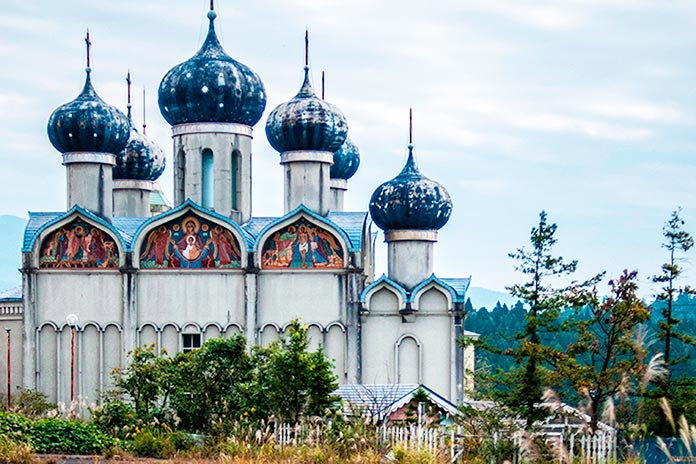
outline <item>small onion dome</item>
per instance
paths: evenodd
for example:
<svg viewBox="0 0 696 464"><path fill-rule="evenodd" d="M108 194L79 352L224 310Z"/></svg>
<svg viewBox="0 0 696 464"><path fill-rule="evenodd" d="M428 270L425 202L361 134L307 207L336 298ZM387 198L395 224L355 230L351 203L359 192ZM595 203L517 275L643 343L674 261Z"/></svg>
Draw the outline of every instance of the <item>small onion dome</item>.
<svg viewBox="0 0 696 464"><path fill-rule="evenodd" d="M165 167L166 160L164 151L160 146L132 127L127 145L117 156L116 161L116 165L113 169L113 179L144 180L149 180L154 181L161 175Z"/></svg>
<svg viewBox="0 0 696 464"><path fill-rule="evenodd" d="M289 101L278 106L269 114L266 125L266 134L270 144L279 152L302 150L335 152L340 149L346 139L348 130L346 119L339 109L316 96L309 81L309 68L305 65L305 75L303 84L297 95Z"/></svg>
<svg viewBox="0 0 696 464"><path fill-rule="evenodd" d="M423 176L418 169L413 156L412 146L409 144L409 153L407 161L403 169L395 178L380 185L372 195L369 207L371 215L375 223L383 230L437 230L443 227L449 219L452 209L452 201L449 194L442 185Z"/></svg>
<svg viewBox="0 0 696 464"><path fill-rule="evenodd" d="M260 77L248 67L227 55L217 38L214 28L215 11L210 10L207 15L210 21L208 33L204 43L200 49L192 58L170 69L160 83L158 94L159 107L164 118L172 126L185 123L206 122L235 123L252 126L259 122L266 105L266 92Z"/></svg>
<svg viewBox="0 0 696 464"><path fill-rule="evenodd" d="M347 138L338 151L335 152L333 156L333 163L330 169L330 178L335 179L342 179L346 180L351 178L357 171L360 163L360 156L359 151L351 139Z"/></svg>
<svg viewBox="0 0 696 464"><path fill-rule="evenodd" d="M90 77L90 68L86 68L87 78L83 89L76 99L57 108L51 115L48 122L47 129L49 140L60 153L78 152L93 152L117 154L125 147L129 136L129 123L127 117L117 108L106 103L98 96L92 85Z"/></svg>

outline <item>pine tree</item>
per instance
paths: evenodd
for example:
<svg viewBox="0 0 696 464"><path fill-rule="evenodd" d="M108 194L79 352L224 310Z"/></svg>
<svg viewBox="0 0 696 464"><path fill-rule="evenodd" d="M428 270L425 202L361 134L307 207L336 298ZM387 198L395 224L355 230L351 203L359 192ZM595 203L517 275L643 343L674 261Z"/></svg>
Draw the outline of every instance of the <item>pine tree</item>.
<svg viewBox="0 0 696 464"><path fill-rule="evenodd" d="M673 349L672 344L676 340L692 345L696 344L696 340L692 337L679 331L680 320L674 317L674 305L676 298L683 294L691 294L695 292L688 286L678 286L677 282L683 272L683 268L678 264L681 260L677 253L690 251L694 244L694 240L691 234L683 229L684 223L680 216L681 209L674 210L663 228L663 236L665 240L662 245L669 253L669 261L662 265L662 273L653 277L654 282L663 284L660 292L657 296L658 301L664 302L662 313L662 319L658 324L658 337L664 344L663 358L667 368L667 374L665 379L668 384L671 379L671 373L673 366L684 360L680 358L673 358Z"/></svg>
<svg viewBox="0 0 696 464"><path fill-rule="evenodd" d="M657 325L657 336L662 345L664 364L666 371L664 376L659 377L652 382L656 388L648 393L650 409L656 410L656 398L665 397L670 401L674 416L684 415L691 420L696 417L696 403L694 399L696 388L696 383L693 378L675 375L678 366L689 360L687 356L675 356L675 353L684 352L685 346L696 346L696 338L686 333L675 313L676 300L681 296L695 294L694 290L687 285L680 286L679 281L683 273L683 268L678 264L684 260L682 254L688 252L694 245L694 240L691 234L683 229L685 223L680 214L679 208L672 212L670 217L663 227L664 240L662 247L668 251L669 260L661 266L662 272L652 278L654 282L662 284L656 303L661 303L661 318ZM659 420L648 425L649 429L655 433L665 435L673 433L665 417L658 413Z"/></svg>
<svg viewBox="0 0 696 464"><path fill-rule="evenodd" d="M547 214L542 211L539 216L539 224L531 230L530 239L531 249L521 248L508 255L516 261L515 269L527 279L524 283L514 285L508 288L512 295L522 300L527 309L522 330L515 335L512 344L506 350L497 349L484 339L476 345L485 350L512 357L516 363L511 369L499 370L483 379L485 384L491 385L491 396L508 407L524 420L528 429L548 416L549 412L542 405L542 396L546 387L557 386L560 382L556 370L565 355L563 351L553 347L554 335L561 330L559 319L561 310L565 307L583 305L592 296L589 290L602 276L597 276L583 283L573 282L564 286L556 286L559 280L570 277L577 269L577 260L566 262L562 257L553 255L557 225L547 222Z"/></svg>

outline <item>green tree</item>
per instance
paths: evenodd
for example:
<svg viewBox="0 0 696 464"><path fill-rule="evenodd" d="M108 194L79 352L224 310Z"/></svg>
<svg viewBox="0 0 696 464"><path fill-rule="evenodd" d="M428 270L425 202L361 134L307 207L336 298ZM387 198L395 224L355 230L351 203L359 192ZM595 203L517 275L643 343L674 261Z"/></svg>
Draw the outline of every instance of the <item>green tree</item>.
<svg viewBox="0 0 696 464"><path fill-rule="evenodd" d="M165 390L165 373L168 360L157 356L154 345L149 345L144 347L139 347L130 352L131 361L125 369L117 368L112 373L114 380L117 395L125 395L132 402L137 418L147 421L162 414L166 407L167 399L163 394Z"/></svg>
<svg viewBox="0 0 696 464"><path fill-rule="evenodd" d="M555 237L557 226L547 221L547 214L542 211L539 216L539 224L531 230L530 239L531 249L520 248L509 256L516 261L515 269L527 279L524 283L516 284L508 288L511 294L523 301L527 308L523 326L506 349L497 348L484 339L474 343L485 350L511 357L516 363L508 369L498 369L491 374L484 373L480 380L489 387L492 398L504 404L525 421L527 428L532 428L534 423L547 417L550 412L541 405L544 388L561 385L557 369L565 356L565 352L553 346L555 336L563 329L559 320L562 308L582 306L591 296L590 288L600 280L601 274L581 284L574 281L558 287L560 281L567 279L576 271L577 261L566 262L562 257L553 254L553 248L557 241Z"/></svg>
<svg viewBox="0 0 696 464"><path fill-rule="evenodd" d="M665 380L668 384L671 379L671 370L674 365L685 360L682 358L674 358L672 345L675 340L692 345L696 345L696 339L679 330L680 320L674 316L674 302L680 294L693 294L694 290L687 286L679 286L677 283L684 270L679 264L682 259L677 254L688 251L693 247L694 243L692 235L683 229L684 223L680 216L681 209L677 209L671 213L670 219L666 222L663 228L663 236L665 240L661 246L669 252L669 261L663 264L661 274L654 276L652 281L662 284L661 290L657 297L658 301L664 302L662 313L662 319L658 324L658 330L657 334L664 347L663 353L667 371Z"/></svg>
<svg viewBox="0 0 696 464"><path fill-rule="evenodd" d="M199 349L176 356L170 364L170 386L171 404L181 421L182 427L190 431L211 433L217 424L225 425L241 416L247 408L247 394L253 374L252 360L247 351L245 338L241 334L228 339L216 338L206 341Z"/></svg>
<svg viewBox="0 0 696 464"><path fill-rule="evenodd" d="M686 353L685 346L696 346L696 338L686 333L675 313L676 302L679 296L694 294L694 290L687 285L679 286L679 281L683 273L683 268L679 264L684 258L680 255L689 251L694 245L694 240L691 234L683 229L685 222L680 216L681 208L671 212L670 217L663 227L663 247L668 251L669 257L667 262L662 265L660 274L653 277L653 282L663 284L657 296L656 306L661 306L661 318L657 324L657 336L663 351L666 374L652 381L656 389L647 392L649 409L656 413L651 415L659 419L650 423L648 428L654 433L664 435L674 433L665 416L660 413L657 398L664 397L670 401L673 414L677 417L683 414L692 421L696 416L696 403L693 399L696 392L696 383L691 376L674 376L678 366L688 360L688 353L681 356L674 356L678 352Z"/></svg>
<svg viewBox="0 0 696 464"><path fill-rule="evenodd" d="M612 397L626 388L628 383L635 385L643 374L644 364L637 362L637 358L643 355L644 348L636 343L634 335L638 326L650 318L650 310L637 295L637 272L624 270L623 274L617 279L609 282L611 294L601 302L596 298L585 307L591 312L591 318L577 321L577 342L571 345L568 351L570 355L562 365L559 371L588 402L587 412L590 417L590 426L592 431L597 430L601 406L607 401L611 401Z"/></svg>
<svg viewBox="0 0 696 464"><path fill-rule="evenodd" d="M338 387L331 362L321 348L313 352L308 351L307 329L296 320L290 324L281 340L273 343L267 348L257 348L255 355L256 363L256 371L255 388L253 392L255 415L262 417L275 416L283 420L297 422L303 417L323 415L327 409L335 411L338 407L338 397L331 395Z"/></svg>

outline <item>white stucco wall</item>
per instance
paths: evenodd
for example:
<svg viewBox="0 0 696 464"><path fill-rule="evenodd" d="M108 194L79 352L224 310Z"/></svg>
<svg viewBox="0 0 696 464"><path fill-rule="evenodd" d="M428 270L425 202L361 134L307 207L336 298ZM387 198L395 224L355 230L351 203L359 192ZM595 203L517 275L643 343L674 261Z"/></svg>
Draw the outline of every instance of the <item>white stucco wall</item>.
<svg viewBox="0 0 696 464"><path fill-rule="evenodd" d="M148 271L138 273L137 292L137 300L138 326L146 322L155 322L160 326L165 322L171 321L181 326L190 321L198 322L202 327L209 322L217 322L223 327L233 322L243 327L245 323L245 300L244 277L241 271L211 271L203 270L181 271Z"/></svg>
<svg viewBox="0 0 696 464"><path fill-rule="evenodd" d="M75 314L79 317L78 325L91 321L102 323L121 320L123 291L122 276L119 271L81 271L72 269L68 271L39 271L37 278L36 307L36 322L38 326L46 321L52 321L61 326L65 323L67 314Z"/></svg>
<svg viewBox="0 0 696 464"><path fill-rule="evenodd" d="M295 318L301 317L303 323L316 322L325 327L333 321L345 321L345 303L344 276L330 272L314 271L261 271L258 276L258 327L270 322L275 322L282 327Z"/></svg>
<svg viewBox="0 0 696 464"><path fill-rule="evenodd" d="M427 291L421 300L423 311L416 313L414 322L404 322L396 306L396 299L388 289L382 289L375 293L370 300L370 313L362 319L362 382L367 384L376 383L423 383L445 397L451 397L451 369L453 320L446 307L446 298L437 290Z"/></svg>

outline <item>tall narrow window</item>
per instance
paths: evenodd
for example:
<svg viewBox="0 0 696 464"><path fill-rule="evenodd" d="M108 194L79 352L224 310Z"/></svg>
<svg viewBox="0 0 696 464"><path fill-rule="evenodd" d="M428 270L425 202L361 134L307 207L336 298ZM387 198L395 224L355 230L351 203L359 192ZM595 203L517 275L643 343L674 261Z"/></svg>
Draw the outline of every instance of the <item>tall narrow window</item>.
<svg viewBox="0 0 696 464"><path fill-rule="evenodd" d="M185 172L186 168L185 163L186 163L184 151L182 147L177 153L175 163L175 201L178 205L184 202L186 198L185 193Z"/></svg>
<svg viewBox="0 0 696 464"><path fill-rule="evenodd" d="M214 209L214 166L213 153L209 148L202 151L202 183L201 187L202 191L202 206L209 209Z"/></svg>
<svg viewBox="0 0 696 464"><path fill-rule="evenodd" d="M232 151L231 166L231 206L232 210L239 210L239 193L238 189L240 184L241 174L240 169L241 153L237 150Z"/></svg>

